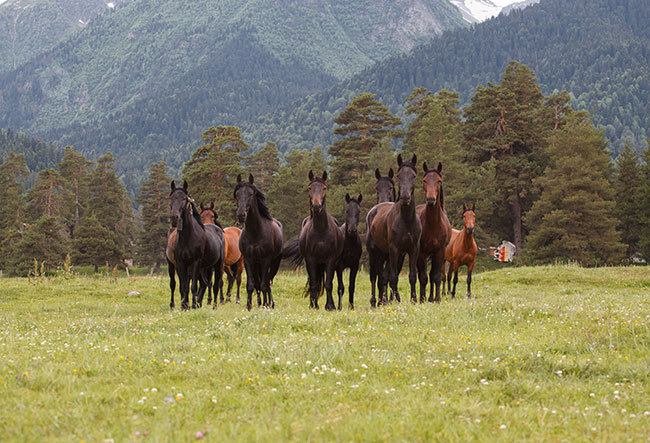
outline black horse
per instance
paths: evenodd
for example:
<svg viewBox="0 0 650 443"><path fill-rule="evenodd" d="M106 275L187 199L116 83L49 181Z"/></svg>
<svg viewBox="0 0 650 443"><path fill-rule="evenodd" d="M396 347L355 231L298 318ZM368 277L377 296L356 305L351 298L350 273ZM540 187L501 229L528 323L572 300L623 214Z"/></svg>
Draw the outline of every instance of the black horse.
<svg viewBox="0 0 650 443"><path fill-rule="evenodd" d="M393 296L400 302L397 284L399 272L402 267L405 254L409 254L409 277L411 298L415 299L415 288L417 276L416 263L419 251L419 245L422 228L420 220L417 216L414 195L417 156L413 156L411 161L403 162L399 154L397 175L399 186L399 198L397 202L384 202L373 207L369 212L366 218L367 233L366 238L366 245L369 257L370 276L372 293L370 303L373 308L376 302L375 283L378 278L379 298L379 304L386 303L386 284L390 283L392 300Z"/></svg>
<svg viewBox="0 0 650 443"><path fill-rule="evenodd" d="M271 290L271 282L277 273L282 257L283 232L281 223L273 218L266 203L264 194L254 185L254 177L250 173L248 182L242 180L241 175L237 176L237 184L234 190L234 197L237 202L237 219L244 224L239 241L239 248L244 258L244 264L247 276L247 310L252 309L252 295L254 289L257 293L258 307L262 305L260 293L264 296L264 307L275 308Z"/></svg>
<svg viewBox="0 0 650 443"><path fill-rule="evenodd" d="M342 275L344 269L350 268L349 283L349 303L350 309L354 309L354 294L357 274L362 253L362 242L357 229L361 210L360 206L362 199L361 193L356 199L347 194L346 195L345 223L339 227L344 236L343 249L336 266L336 271L338 283L338 309L341 310L342 306L341 300L345 290Z"/></svg>
<svg viewBox="0 0 650 443"><path fill-rule="evenodd" d="M185 180L182 188L177 188L174 181L171 182L170 205L171 209L170 213L172 226L176 229L176 240L173 246L173 263L178 276L183 310L189 309L189 294L191 281L192 301L192 308L199 306L205 289L210 282L206 277L214 270L215 276L213 289L215 293L222 286L222 271L224 256L224 240L222 228L215 225L204 225L201 221L200 215L188 192L187 182ZM174 308L173 292L170 307Z"/></svg>
<svg viewBox="0 0 650 443"><path fill-rule="evenodd" d="M385 202L395 202L396 200L395 186L393 181L394 173L392 168L390 168L387 176L381 176L379 169L375 169L375 174L377 181L375 187L377 195L377 204Z"/></svg>

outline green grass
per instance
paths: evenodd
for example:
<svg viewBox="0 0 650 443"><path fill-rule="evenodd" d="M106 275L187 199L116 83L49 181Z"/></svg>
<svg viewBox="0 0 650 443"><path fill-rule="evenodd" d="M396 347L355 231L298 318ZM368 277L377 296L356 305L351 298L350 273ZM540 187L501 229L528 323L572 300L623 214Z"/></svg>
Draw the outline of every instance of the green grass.
<svg viewBox="0 0 650 443"><path fill-rule="evenodd" d="M199 430L211 441L236 440L461 440L645 440L650 431L650 328L650 272L648 267L587 269L560 266L504 269L474 276L474 299L444 299L440 305L412 305L408 302L371 311L367 275L359 275L355 311L328 312L310 310L302 294L306 277L283 272L274 283L276 310L245 310L243 305L232 304L182 313L169 310L168 280L164 277L106 278L0 279L0 438L4 441L90 441L147 439L180 441L193 440Z"/></svg>

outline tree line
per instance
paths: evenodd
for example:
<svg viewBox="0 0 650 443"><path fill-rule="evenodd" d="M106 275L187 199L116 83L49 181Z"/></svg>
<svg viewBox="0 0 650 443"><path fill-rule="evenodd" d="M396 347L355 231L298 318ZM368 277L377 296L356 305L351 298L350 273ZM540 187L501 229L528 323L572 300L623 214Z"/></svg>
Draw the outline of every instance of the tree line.
<svg viewBox="0 0 650 443"><path fill-rule="evenodd" d="M453 225L459 228L462 205L476 203L478 243L485 248L507 238L515 243L522 263L551 263L560 259L590 266L628 262L634 257L650 259L650 149L639 154L628 143L613 163L603 129L596 128L590 113L572 109L568 92L543 95L534 72L522 63L510 62L499 82L477 88L469 105L459 110L459 93L442 89L436 92L416 87L403 105L409 122L404 131L402 121L372 94L366 92L354 97L334 119L338 140L325 149L294 150L282 157L273 141L252 154L238 127L222 125L209 128L202 136L202 142L181 170L196 203L214 204L222 225L233 225L235 206L232 193L239 173L253 173L256 183L266 194L273 215L283 223L286 239L298 235L302 219L310 212L306 188L308 172L329 170L328 208L335 216L343 217L345 193L362 194L364 212L375 204L375 169L386 175L395 165L398 150L443 167L445 206ZM25 188L24 179L29 173L24 154L10 153L0 167L0 181L4 184L0 207L0 267L11 273L24 274L35 259L51 268L61 264L69 253L74 265L113 266L130 257L143 266L159 266L165 262L164 247L169 226L169 186L171 179L166 162L153 163L135 201L140 209L137 213L114 169L115 158L109 153L92 162L68 145L57 167L40 170L30 190ZM419 186L415 199L423 200Z"/></svg>

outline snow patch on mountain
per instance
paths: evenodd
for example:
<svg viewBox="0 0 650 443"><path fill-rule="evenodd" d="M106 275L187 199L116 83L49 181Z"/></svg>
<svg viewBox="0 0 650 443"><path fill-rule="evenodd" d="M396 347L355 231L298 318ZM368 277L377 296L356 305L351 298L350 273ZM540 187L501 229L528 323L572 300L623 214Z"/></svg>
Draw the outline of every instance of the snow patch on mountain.
<svg viewBox="0 0 650 443"><path fill-rule="evenodd" d="M529 0L525 1L519 0L450 0L450 2L460 10L465 20L472 23L484 21L492 17L496 16L503 11L508 12L519 7L524 7L530 4L536 3L540 0Z"/></svg>

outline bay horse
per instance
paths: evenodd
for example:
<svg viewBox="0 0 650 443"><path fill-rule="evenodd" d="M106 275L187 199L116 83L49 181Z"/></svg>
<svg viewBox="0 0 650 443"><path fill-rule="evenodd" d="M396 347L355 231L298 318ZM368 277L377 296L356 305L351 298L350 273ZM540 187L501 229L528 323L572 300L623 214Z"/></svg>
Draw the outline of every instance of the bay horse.
<svg viewBox="0 0 650 443"><path fill-rule="evenodd" d="M382 176L378 168L375 171L375 176L377 180L375 187L377 195L377 204L384 202L395 202L396 200L395 190L393 178L394 177L394 173L392 168L389 169L388 176Z"/></svg>
<svg viewBox="0 0 650 443"><path fill-rule="evenodd" d="M342 309L341 301L345 290L342 275L345 268L350 268L349 283L349 303L350 309L354 309L354 294L356 283L356 276L359 268L359 264L362 253L362 242L357 229L361 211L360 205L362 201L361 193L356 199L351 197L346 192L345 222L339 228L343 234L343 247L342 252L336 264L336 271L338 283L337 291L339 300L338 305L338 310Z"/></svg>
<svg viewBox="0 0 650 443"><path fill-rule="evenodd" d="M240 229L234 226L223 228L225 249L224 256L224 270L227 276L228 282L228 286L226 294L226 302L230 302L230 294L235 281L237 282L236 291L236 303L240 303L240 291L241 277L244 267L244 262L243 257L239 249L239 240L241 233ZM204 206L202 202L200 205L202 222L205 224L216 224L221 226L217 220L218 216L214 208L214 202L211 202L210 207ZM211 287L208 285L208 304L212 304L212 294ZM224 303L223 289L220 290L220 303Z"/></svg>
<svg viewBox="0 0 650 443"><path fill-rule="evenodd" d="M170 196L170 214L172 226L176 229L176 240L174 244L172 253L168 255L168 263L171 254L173 260L173 264L179 280L181 299L181 306L183 310L189 309L189 294L191 282L192 300L192 308L199 306L206 287L211 282L205 278L209 269L215 272L215 280L213 288L215 292L219 289L222 282L221 277L224 255L223 229L216 225L204 225L200 219L200 215L187 190L188 186L185 180L182 187L177 187L172 180ZM174 308L173 291L170 307Z"/></svg>
<svg viewBox="0 0 650 443"><path fill-rule="evenodd" d="M310 299L310 308L318 309L318 299L324 290L327 296L325 310L336 310L332 294L334 273L339 258L343 249L344 234L340 229L334 217L327 212L326 206L327 172L325 171L321 177L316 177L310 169L308 177L310 181L308 188L310 207L310 216L304 220L298 241L300 255L304 258L308 276L308 284Z"/></svg>
<svg viewBox="0 0 650 443"><path fill-rule="evenodd" d="M456 285L458 280L458 270L462 265L467 265L467 297L471 298L471 278L478 250L473 234L475 226L475 205L473 204L471 208L467 208L463 203L463 220L464 226L461 231L456 230L452 230L452 238L446 249L445 259L449 264L449 269L447 272L447 292L451 292L451 297L455 298ZM453 288L451 288L451 279L453 273ZM445 276L443 273L443 294Z"/></svg>
<svg viewBox="0 0 650 443"><path fill-rule="evenodd" d="M237 219L244 224L239 240L239 248L243 257L247 276L247 309L252 310L252 294L255 289L259 308L262 304L260 293L264 296L263 307L274 308L274 301L272 296L271 283L277 272L282 258L283 232L281 223L272 216L266 203L265 196L254 183L254 177L250 173L248 181L243 181L240 173L237 178L237 183L234 190L234 197L237 202Z"/></svg>
<svg viewBox="0 0 650 443"><path fill-rule="evenodd" d="M398 278L405 255L409 254L409 275L410 291L412 300L416 299L416 281L417 277L416 262L419 252L420 237L422 232L422 228L420 220L417 216L414 196L417 156L413 155L411 161L403 162L400 154L397 159L398 163L397 177L398 181L399 195L397 202L383 202L373 207L369 212L366 218L367 233L366 238L366 245L369 257L369 266L372 295L370 301L372 307L387 302L386 291L386 284L389 283L391 288L391 296L401 301L398 290ZM375 281L379 289L379 300L377 304L375 289Z"/></svg>
<svg viewBox="0 0 650 443"><path fill-rule="evenodd" d="M422 226L422 235L420 241L420 247L417 265L420 285L420 303L424 303L427 283L427 262L431 260L431 268L429 278L431 284L430 289L429 302L440 302L440 287L442 276L442 268L445 258L445 249L451 238L451 226L444 207L444 194L442 182L442 164L439 163L437 169L428 169L426 161L423 165L424 172L423 185L425 193L426 203L417 206L416 210ZM435 284L435 299L433 294Z"/></svg>

